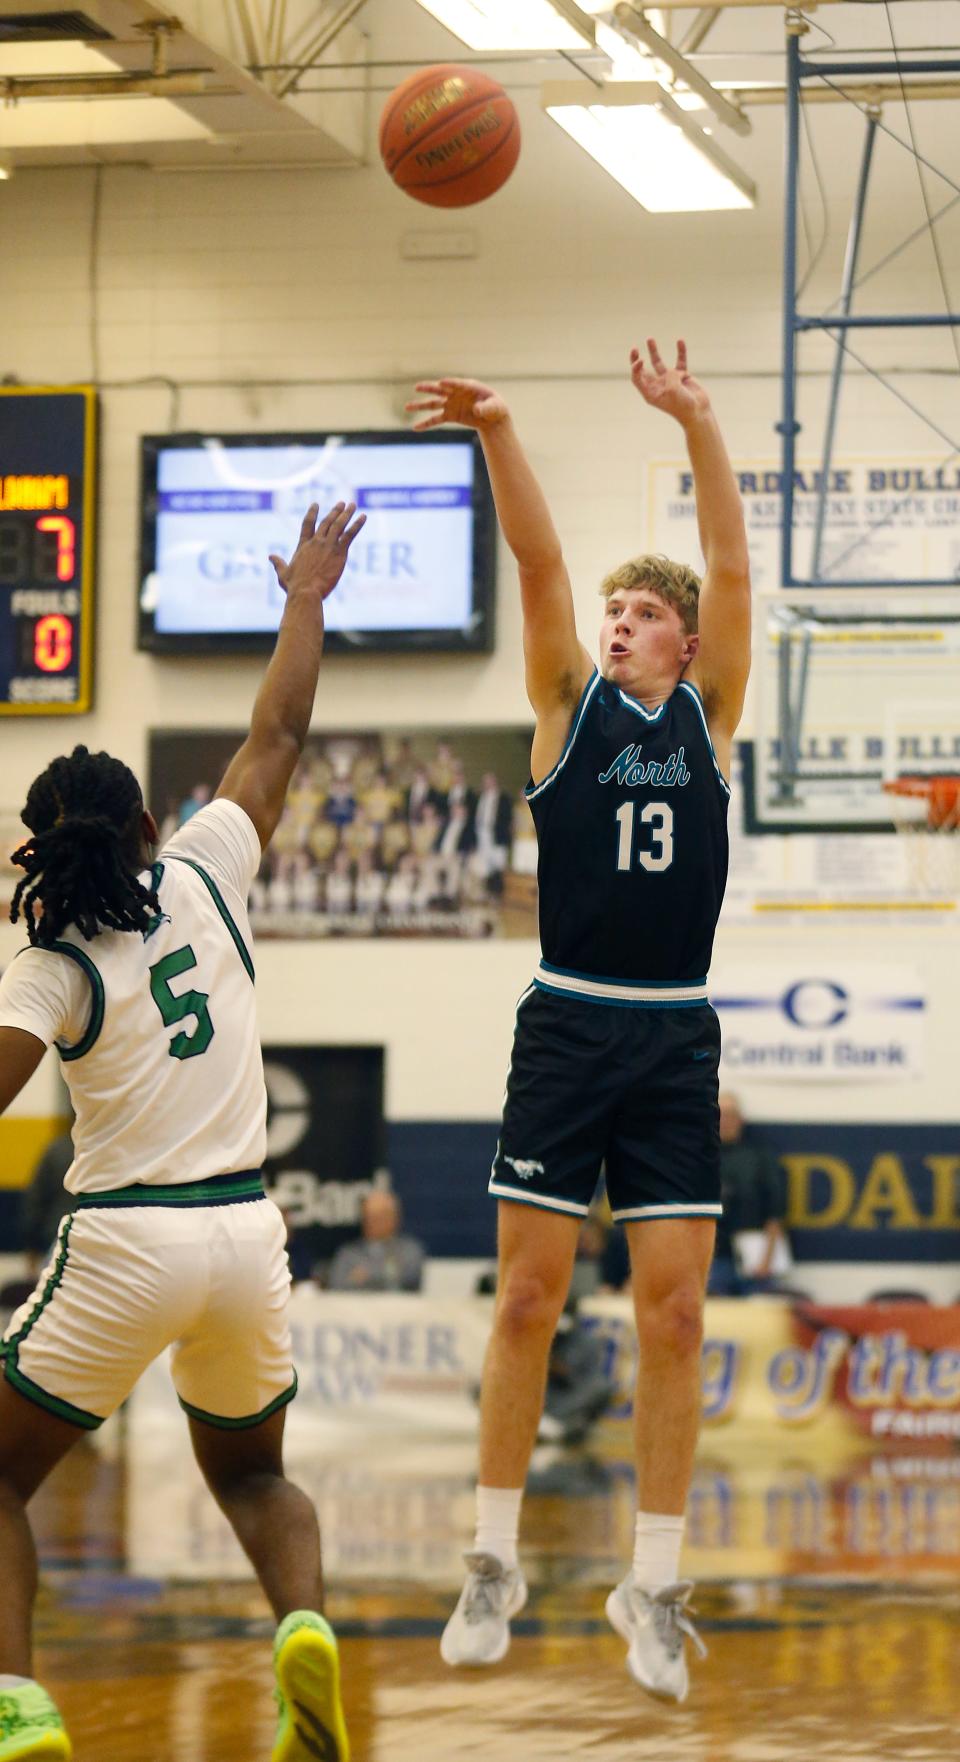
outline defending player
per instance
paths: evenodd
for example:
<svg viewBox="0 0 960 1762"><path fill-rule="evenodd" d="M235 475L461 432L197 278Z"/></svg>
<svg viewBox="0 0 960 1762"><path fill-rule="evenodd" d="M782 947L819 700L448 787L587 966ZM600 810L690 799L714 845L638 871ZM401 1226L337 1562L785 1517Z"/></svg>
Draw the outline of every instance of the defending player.
<svg viewBox="0 0 960 1762"><path fill-rule="evenodd" d="M282 1473L285 1406L297 1391L287 1316L289 1280L282 1218L262 1189L266 1099L257 1029L246 900L307 736L323 643L323 602L336 586L365 517L340 502L317 526L317 506L307 512L292 562L271 558L287 599L274 653L257 696L248 737L227 770L216 796L156 855L157 828L131 771L115 757L78 747L34 780L22 815L32 835L14 858L25 870L10 915L24 911L31 943L0 980L0 1111L18 1094L51 1044L57 1045L75 1112L75 1158L66 1180L77 1205L60 1227L56 1258L3 1337L0 1420L0 1760L70 1758L72 1748L55 1705L31 1675L31 1622L38 1567L25 1504L84 1430L96 1428L120 1405L150 1361L171 1344L173 1376L201 1470L256 1571L279 1622L274 1649L280 1716L273 1762L348 1762L349 1746L340 1703L337 1641L324 1619L319 1529L313 1505Z"/></svg>
<svg viewBox="0 0 960 1762"><path fill-rule="evenodd" d="M705 578L660 556L626 563L605 580L599 673L577 636L572 591L558 536L501 396L474 381L449 379L419 385L418 430L453 420L480 432L502 528L520 567L527 691L536 717L528 798L539 840L541 964L520 1002L502 1129L489 1187L499 1200L499 1273L495 1318L483 1378L476 1538L463 1593L442 1637L441 1652L447 1664L492 1664L508 1650L510 1619L527 1600L516 1552L520 1502L542 1406L548 1350L568 1288L577 1240L604 1159L613 1214L627 1229L640 1356L635 1408L639 1508L632 1570L608 1597L607 1616L628 1644L628 1668L644 1689L676 1701L688 1693L684 1634L698 1641L686 1608L692 1586L678 1577L683 1521L698 1429L703 1298L720 1204L717 1086L720 1029L707 999L707 975L727 871L726 815L731 741L742 711L750 657L749 565L740 495L707 393L688 372L685 344L669 370L650 339L649 367L632 351L632 381L645 400L681 423L693 470Z"/></svg>

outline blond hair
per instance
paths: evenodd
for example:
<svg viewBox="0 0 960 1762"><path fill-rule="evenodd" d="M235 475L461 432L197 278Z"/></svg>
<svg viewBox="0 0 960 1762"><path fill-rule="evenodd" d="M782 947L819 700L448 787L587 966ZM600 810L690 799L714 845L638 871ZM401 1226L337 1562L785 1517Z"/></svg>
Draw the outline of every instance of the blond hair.
<svg viewBox="0 0 960 1762"><path fill-rule="evenodd" d="M696 633L698 625L698 603L701 579L689 566L672 561L662 554L646 554L625 563L607 575L601 584L600 592L605 599L641 588L647 588L677 611L688 634Z"/></svg>

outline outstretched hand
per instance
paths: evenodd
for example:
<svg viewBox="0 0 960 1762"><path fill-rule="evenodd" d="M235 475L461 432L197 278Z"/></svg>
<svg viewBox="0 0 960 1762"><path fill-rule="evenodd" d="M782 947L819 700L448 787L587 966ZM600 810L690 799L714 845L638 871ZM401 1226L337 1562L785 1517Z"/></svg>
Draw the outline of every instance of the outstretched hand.
<svg viewBox="0 0 960 1762"><path fill-rule="evenodd" d="M649 366L645 362L638 349L633 347L630 356L632 382L647 403L674 417L683 425L710 410L710 401L706 390L688 371L686 344L682 339L678 340L676 367L669 369L660 355L655 339L647 338Z"/></svg>
<svg viewBox="0 0 960 1762"><path fill-rule="evenodd" d="M302 522L297 548L289 562L285 562L279 555L271 554L269 559L275 570L279 584L286 594L302 591L313 591L325 600L341 579L352 543L366 522L366 514L357 515L356 504L338 502L318 524L319 504L311 504Z"/></svg>
<svg viewBox="0 0 960 1762"><path fill-rule="evenodd" d="M508 419L509 412L504 399L492 389L474 380L466 379L445 378L435 381L418 383L414 389L425 396L421 399L407 402L406 411L419 417L413 424L414 431L420 432L448 423L456 423L480 431L489 429Z"/></svg>

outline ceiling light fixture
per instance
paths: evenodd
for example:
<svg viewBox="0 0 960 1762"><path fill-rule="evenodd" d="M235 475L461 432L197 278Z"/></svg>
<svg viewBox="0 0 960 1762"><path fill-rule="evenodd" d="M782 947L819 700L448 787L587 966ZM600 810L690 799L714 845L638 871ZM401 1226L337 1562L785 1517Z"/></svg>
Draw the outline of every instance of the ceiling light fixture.
<svg viewBox="0 0 960 1762"><path fill-rule="evenodd" d="M580 50L595 45L594 20L572 0L418 0L421 6L469 47L478 51Z"/></svg>
<svg viewBox="0 0 960 1762"><path fill-rule="evenodd" d="M756 204L756 186L678 102L655 81L610 82L585 105L583 83L555 82L542 87L542 104L547 113L644 208L651 212L688 212L750 208Z"/></svg>
<svg viewBox="0 0 960 1762"><path fill-rule="evenodd" d="M596 25L596 45L609 59L611 66L608 78L615 81L656 79L666 86L670 77L670 71L664 62L654 60L649 51L629 40L611 25L599 19Z"/></svg>

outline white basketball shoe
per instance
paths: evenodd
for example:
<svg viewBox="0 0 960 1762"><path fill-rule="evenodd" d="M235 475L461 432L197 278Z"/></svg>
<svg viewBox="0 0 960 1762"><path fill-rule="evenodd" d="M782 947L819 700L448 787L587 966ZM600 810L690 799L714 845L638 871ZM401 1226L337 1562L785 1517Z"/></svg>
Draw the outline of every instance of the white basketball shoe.
<svg viewBox="0 0 960 1762"><path fill-rule="evenodd" d="M701 1657L706 1656L706 1649L685 1609L693 1587L692 1581L679 1581L651 1594L636 1586L631 1572L609 1595L606 1605L607 1616L615 1631L628 1643L627 1664L631 1675L640 1686L657 1697L679 1703L685 1700L690 1685L683 1641L688 1636Z"/></svg>
<svg viewBox="0 0 960 1762"><path fill-rule="evenodd" d="M440 1643L441 1658L449 1665L482 1666L499 1662L506 1655L510 1642L510 1619L522 1610L527 1600L527 1587L519 1568L509 1569L493 1554L472 1552L464 1556L468 1569L467 1577L457 1605L444 1630Z"/></svg>

